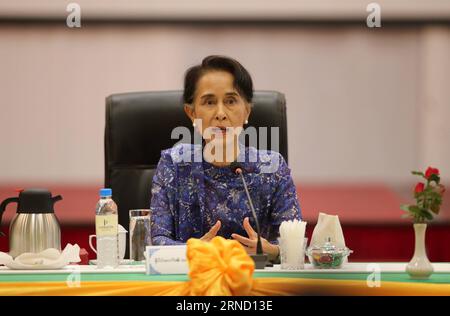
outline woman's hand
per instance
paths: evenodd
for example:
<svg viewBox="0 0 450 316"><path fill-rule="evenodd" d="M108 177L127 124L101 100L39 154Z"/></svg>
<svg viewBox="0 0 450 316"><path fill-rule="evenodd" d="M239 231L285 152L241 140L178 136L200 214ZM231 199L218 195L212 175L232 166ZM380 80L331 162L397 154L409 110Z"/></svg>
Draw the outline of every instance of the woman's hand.
<svg viewBox="0 0 450 316"><path fill-rule="evenodd" d="M245 246L247 253L252 254L256 254L257 240L257 234L251 226L248 217L246 217L243 222L243 226L248 235L248 238L242 236L238 234L232 234L232 238L238 241ZM263 250L263 253L267 254L270 260L274 260L278 256L279 252L279 247L270 243L265 239L261 237L261 242Z"/></svg>
<svg viewBox="0 0 450 316"><path fill-rule="evenodd" d="M200 238L200 240L205 241L209 241L216 236L218 232L221 227L221 222L218 220L215 224L204 236Z"/></svg>

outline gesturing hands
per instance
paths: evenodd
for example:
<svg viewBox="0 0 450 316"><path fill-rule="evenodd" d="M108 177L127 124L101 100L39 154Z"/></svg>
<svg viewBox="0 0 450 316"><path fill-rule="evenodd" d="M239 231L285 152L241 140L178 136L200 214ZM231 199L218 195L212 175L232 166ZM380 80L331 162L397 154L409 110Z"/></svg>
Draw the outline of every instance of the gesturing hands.
<svg viewBox="0 0 450 316"><path fill-rule="evenodd" d="M204 236L200 238L200 240L205 241L209 241L214 238L217 234L221 227L221 222L218 220L215 224L215 225L211 227L211 228Z"/></svg>
<svg viewBox="0 0 450 316"><path fill-rule="evenodd" d="M242 236L238 234L232 234L232 238L238 241L243 244L248 254L255 254L257 245L257 234L254 229L250 225L248 217L246 217L243 222L243 226L249 238ZM270 243L265 239L261 237L261 241L263 252L269 256L269 259L273 259L277 257L279 253L279 247Z"/></svg>
<svg viewBox="0 0 450 316"><path fill-rule="evenodd" d="M243 226L248 236L249 237L245 237L238 234L231 234L232 238L240 242L244 247L249 254L256 254L257 238L257 234L255 230L250 225L248 217L246 217L243 222ZM276 258L279 253L279 247L270 243L265 239L261 237L261 242L264 253L268 255L271 260ZM217 234L221 227L221 222L218 220L204 236L199 239L205 241L209 241L214 238Z"/></svg>

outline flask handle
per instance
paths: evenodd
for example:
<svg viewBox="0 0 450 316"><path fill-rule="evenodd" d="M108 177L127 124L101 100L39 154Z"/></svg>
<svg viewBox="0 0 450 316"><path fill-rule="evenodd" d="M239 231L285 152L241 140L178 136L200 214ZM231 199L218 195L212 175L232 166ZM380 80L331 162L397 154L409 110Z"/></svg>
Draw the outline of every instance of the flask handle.
<svg viewBox="0 0 450 316"><path fill-rule="evenodd" d="M0 205L0 229L1 227L2 217L7 205L10 203L14 202L18 203L19 202L19 198L17 197L11 197L13 198L8 198L3 201ZM0 236L5 236L5 234L4 233L0 231Z"/></svg>

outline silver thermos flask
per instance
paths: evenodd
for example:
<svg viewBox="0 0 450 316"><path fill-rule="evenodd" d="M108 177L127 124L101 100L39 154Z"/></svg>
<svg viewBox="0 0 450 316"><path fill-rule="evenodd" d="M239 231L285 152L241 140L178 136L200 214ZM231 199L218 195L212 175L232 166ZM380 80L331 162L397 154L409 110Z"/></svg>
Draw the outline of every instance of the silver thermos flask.
<svg viewBox="0 0 450 316"><path fill-rule="evenodd" d="M60 195L52 197L50 191L43 189L28 189L20 192L18 197L12 197L5 200L0 204L0 225L2 217L7 205L12 202L18 203L17 212L10 224L9 235L9 255L14 258L23 253L30 252L37 253L49 248L54 248L61 251L61 236L60 225L54 213L54 203L62 199Z"/></svg>

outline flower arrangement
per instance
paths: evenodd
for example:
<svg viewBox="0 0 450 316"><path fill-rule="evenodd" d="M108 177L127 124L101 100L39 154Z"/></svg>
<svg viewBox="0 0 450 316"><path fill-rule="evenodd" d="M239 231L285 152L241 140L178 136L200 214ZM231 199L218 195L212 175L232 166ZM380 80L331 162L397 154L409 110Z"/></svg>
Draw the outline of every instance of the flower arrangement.
<svg viewBox="0 0 450 316"><path fill-rule="evenodd" d="M418 182L414 188L414 197L417 203L413 205L403 205L399 208L409 213L402 216L404 217L408 217L413 219L414 223L425 223L425 222L433 219L433 214L438 216L442 202L442 196L445 191L445 187L440 182L440 178L439 169L428 167L425 173L418 171L412 171L413 175L421 176L427 182Z"/></svg>

